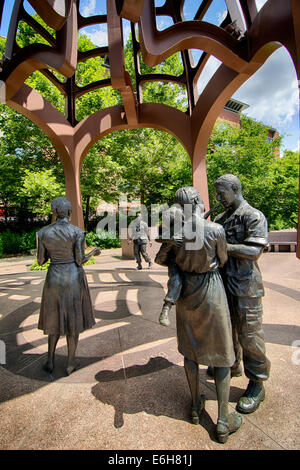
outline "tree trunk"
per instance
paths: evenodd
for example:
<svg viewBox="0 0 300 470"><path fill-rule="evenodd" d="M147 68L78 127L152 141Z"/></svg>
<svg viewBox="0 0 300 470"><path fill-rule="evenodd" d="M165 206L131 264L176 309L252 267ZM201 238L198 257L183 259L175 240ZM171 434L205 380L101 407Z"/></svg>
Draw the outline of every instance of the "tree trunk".
<svg viewBox="0 0 300 470"><path fill-rule="evenodd" d="M87 196L86 202L85 213L85 228L88 229L89 216L90 204L90 196Z"/></svg>
<svg viewBox="0 0 300 470"><path fill-rule="evenodd" d="M4 201L4 210L5 222L7 225L8 219L8 206L6 201Z"/></svg>

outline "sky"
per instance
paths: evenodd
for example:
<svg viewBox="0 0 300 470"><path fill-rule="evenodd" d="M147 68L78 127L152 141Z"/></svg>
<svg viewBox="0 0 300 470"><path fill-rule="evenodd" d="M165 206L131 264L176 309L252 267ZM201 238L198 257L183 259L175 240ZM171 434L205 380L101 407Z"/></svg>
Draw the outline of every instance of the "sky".
<svg viewBox="0 0 300 470"><path fill-rule="evenodd" d="M281 152L286 149L295 151L299 151L299 95L297 78L294 66L287 50L283 46L273 53L261 68L244 84L238 90L232 97L245 103L249 106L244 113L279 131L283 136ZM214 0L203 20L214 24L219 25L226 16L227 8L225 0ZM99 14L106 14L106 0L80 0L80 13L84 16ZM89 26L82 30L97 46L107 45L107 25ZM203 90L212 75L221 63L212 56L205 67L198 83L199 94ZM6 37L9 25L9 20L14 0L5 0L3 17L0 34ZM199 0L186 0L184 10L185 20L192 20L199 6ZM160 17L157 21L157 27L160 31L171 26L172 22L169 17ZM123 20L123 26L124 42L128 39L130 31L130 24L127 20ZM196 63L202 51L192 50L193 56ZM256 0L258 10L269 0ZM24 6L30 14L35 12L26 1ZM165 0L155 0L156 7L163 5Z"/></svg>

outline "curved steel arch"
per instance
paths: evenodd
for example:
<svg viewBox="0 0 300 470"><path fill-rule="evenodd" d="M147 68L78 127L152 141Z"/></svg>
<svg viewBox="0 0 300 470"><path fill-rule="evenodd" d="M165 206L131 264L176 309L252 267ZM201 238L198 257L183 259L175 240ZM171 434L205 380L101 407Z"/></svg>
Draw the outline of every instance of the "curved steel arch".
<svg viewBox="0 0 300 470"><path fill-rule="evenodd" d="M134 129L141 128L153 128L164 131L174 136L183 146L190 155L192 151L190 133L190 119L187 115L176 109L166 105L158 103L145 103L138 106L139 121L136 125L132 126L126 121L124 107L118 106L101 110L87 117L75 127L74 140L77 154L80 155L80 165L81 165L88 151L96 141L109 134L118 130Z"/></svg>

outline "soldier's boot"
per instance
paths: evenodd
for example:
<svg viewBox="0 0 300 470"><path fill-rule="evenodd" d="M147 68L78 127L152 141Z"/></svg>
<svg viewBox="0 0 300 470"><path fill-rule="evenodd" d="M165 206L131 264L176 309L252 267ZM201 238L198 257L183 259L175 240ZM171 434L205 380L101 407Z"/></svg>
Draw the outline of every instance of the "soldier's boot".
<svg viewBox="0 0 300 470"><path fill-rule="evenodd" d="M248 386L246 390L240 399L237 405L237 411L248 414L253 412L257 410L260 404L265 398L265 390L262 382L258 382L256 381L250 380Z"/></svg>

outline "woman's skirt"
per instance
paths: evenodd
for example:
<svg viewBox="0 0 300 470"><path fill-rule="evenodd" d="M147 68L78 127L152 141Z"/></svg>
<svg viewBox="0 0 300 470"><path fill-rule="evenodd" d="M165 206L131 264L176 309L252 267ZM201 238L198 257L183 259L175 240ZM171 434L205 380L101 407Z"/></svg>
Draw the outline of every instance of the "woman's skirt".
<svg viewBox="0 0 300 470"><path fill-rule="evenodd" d="M76 335L87 329L91 328L95 323L93 308L86 276L83 268L74 262L67 264L50 264L45 281L43 292L38 326L45 334L64 335Z"/></svg>
<svg viewBox="0 0 300 470"><path fill-rule="evenodd" d="M210 365L217 367L228 367L232 366L235 360L233 345L230 315L224 286L219 271L203 273L183 273L183 286L180 298L176 304L177 334L179 352L185 357L199 364Z"/></svg>

